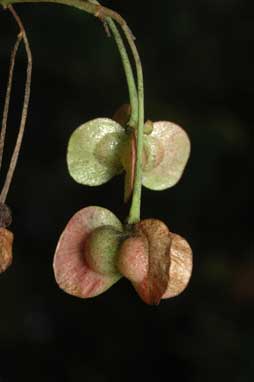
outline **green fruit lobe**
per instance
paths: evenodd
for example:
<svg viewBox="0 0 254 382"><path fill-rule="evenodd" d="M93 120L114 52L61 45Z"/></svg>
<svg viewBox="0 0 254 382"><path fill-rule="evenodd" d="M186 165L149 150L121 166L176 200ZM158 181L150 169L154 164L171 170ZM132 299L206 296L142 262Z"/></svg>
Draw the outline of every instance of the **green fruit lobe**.
<svg viewBox="0 0 254 382"><path fill-rule="evenodd" d="M111 226L101 226L92 231L86 243L85 253L86 261L93 271L97 272L103 275L114 275L119 274L116 266L117 256L121 241L122 237L122 233Z"/></svg>
<svg viewBox="0 0 254 382"><path fill-rule="evenodd" d="M122 171L122 167L120 161L120 155L122 144L123 137L121 133L110 133L106 135L97 143L97 144L95 148L94 154L96 158L101 164L110 168L116 172L120 172Z"/></svg>

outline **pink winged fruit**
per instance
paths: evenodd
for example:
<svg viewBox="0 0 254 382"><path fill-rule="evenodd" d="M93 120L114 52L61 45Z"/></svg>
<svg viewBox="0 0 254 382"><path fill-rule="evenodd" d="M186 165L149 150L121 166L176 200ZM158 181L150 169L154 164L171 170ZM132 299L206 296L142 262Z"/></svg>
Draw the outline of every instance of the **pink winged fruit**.
<svg viewBox="0 0 254 382"><path fill-rule="evenodd" d="M78 211L69 221L60 238L55 253L53 266L56 280L59 286L66 292L77 297L86 298L97 296L107 290L123 276L130 280L139 295L146 304L158 304L161 299L169 298L180 294L188 284L192 270L192 251L186 240L170 231L164 223L156 219L146 219L130 227L125 228L114 214L105 208L95 206L91 206Z"/></svg>

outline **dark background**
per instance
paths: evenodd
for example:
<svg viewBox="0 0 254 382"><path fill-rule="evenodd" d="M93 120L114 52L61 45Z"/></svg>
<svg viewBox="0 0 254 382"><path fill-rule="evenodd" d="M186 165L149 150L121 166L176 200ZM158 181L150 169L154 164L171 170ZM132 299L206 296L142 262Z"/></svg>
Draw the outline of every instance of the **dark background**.
<svg viewBox="0 0 254 382"><path fill-rule="evenodd" d="M104 294L94 299L82 300L67 295L56 286L52 269L52 261L57 240L68 220L77 210L90 205L104 206L119 216L123 215L122 198L123 180L121 176L98 188L81 187L68 176L65 157L68 139L72 131L84 122L97 117L110 117L118 106L129 99L123 72L113 39L107 38L102 25L97 19L78 10L58 5L20 5L16 7L26 26L34 60L31 106L21 155L8 200L13 212L12 230L15 234L13 266L0 277L0 381L82 381L97 382L112 381L153 380L221 381L248 382L254 380L253 343L254 338L253 181L253 142L254 62L252 54L254 35L252 1L236 0L163 0L158 2L124 1L103 2L124 15L135 35L144 68L146 119L173 121L183 126L189 134L192 142L192 155L183 177L176 187L159 193L143 189L142 216L159 218L167 223L170 228L188 239L192 246L194 257L193 275L188 288L180 297L164 301L157 307L145 306L127 280L122 280ZM23 48L18 56L5 155L7 165L20 117L26 61ZM2 110L8 70L9 55L18 30L7 11L0 10L0 93ZM1 175L3 182L5 165Z"/></svg>

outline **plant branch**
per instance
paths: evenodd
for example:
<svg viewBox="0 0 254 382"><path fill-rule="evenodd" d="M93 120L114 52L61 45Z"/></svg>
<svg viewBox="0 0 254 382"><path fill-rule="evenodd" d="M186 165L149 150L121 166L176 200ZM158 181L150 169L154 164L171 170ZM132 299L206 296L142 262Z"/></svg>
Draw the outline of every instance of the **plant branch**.
<svg viewBox="0 0 254 382"><path fill-rule="evenodd" d="M21 146L27 118L28 109L30 97L31 80L32 72L32 56L30 47L24 27L22 22L20 18L12 6L8 4L8 8L11 13L16 21L19 27L20 31L20 35L22 36L27 56L27 65L26 80L24 98L19 130L16 142L12 156L10 162L3 188L0 195L0 202L5 203L8 193L13 177L17 162Z"/></svg>
<svg viewBox="0 0 254 382"><path fill-rule="evenodd" d="M95 9L99 6L89 2L88 0L0 0L0 5L1 5L5 8L12 4L23 3L52 3L65 5L72 6L87 12L91 14L95 14L96 10Z"/></svg>
<svg viewBox="0 0 254 382"><path fill-rule="evenodd" d="M38 3L42 4L49 3L59 4L71 6L87 12L88 13L92 14L97 17L103 17L104 19L108 17L116 21L122 28L125 34L127 33L133 41L133 35L125 21L118 13L106 7L102 6L93 0L0 0L0 4L5 8L12 4L25 3Z"/></svg>
<svg viewBox="0 0 254 382"><path fill-rule="evenodd" d="M13 81L13 76L16 58L16 55L21 41L23 37L20 33L17 37L16 41L11 54L9 70L9 74L8 78L6 94L5 99L3 113L2 121L2 125L0 137L0 171L1 169L3 156L5 139L6 133L7 125L9 110L11 93Z"/></svg>

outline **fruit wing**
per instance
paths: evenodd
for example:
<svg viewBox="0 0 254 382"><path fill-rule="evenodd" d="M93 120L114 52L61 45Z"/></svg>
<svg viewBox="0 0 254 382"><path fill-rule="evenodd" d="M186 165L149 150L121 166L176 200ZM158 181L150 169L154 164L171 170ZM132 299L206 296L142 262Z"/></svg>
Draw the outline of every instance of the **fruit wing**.
<svg viewBox="0 0 254 382"><path fill-rule="evenodd" d="M162 158L156 166L143 171L143 178L142 182L144 186L152 190L163 190L173 186L178 182L181 177L187 163L190 153L190 141L185 131L179 126L170 122L165 121L163 122L155 122L153 125L153 131L147 138L147 143L149 146L149 141L153 149L154 149L157 141L160 148L156 154ZM154 152L154 150L150 150Z"/></svg>
<svg viewBox="0 0 254 382"><path fill-rule="evenodd" d="M67 163L69 172L75 181L84 185L95 186L103 184L122 171L122 168L120 160L120 148L125 135L125 130L116 122L107 118L97 118L86 123L77 128L72 134L68 143L67 156Z"/></svg>
<svg viewBox="0 0 254 382"><path fill-rule="evenodd" d="M101 226L108 225L116 228L117 230L122 231L122 224L114 214L108 210L102 207L92 206L83 209L77 212L70 220L64 230L58 242L54 257L53 267L56 281L61 289L72 295L83 298L93 297L102 293L112 286L119 279L119 275L105 276L93 271L89 266L85 258L85 250L86 242L90 233L96 228Z"/></svg>

